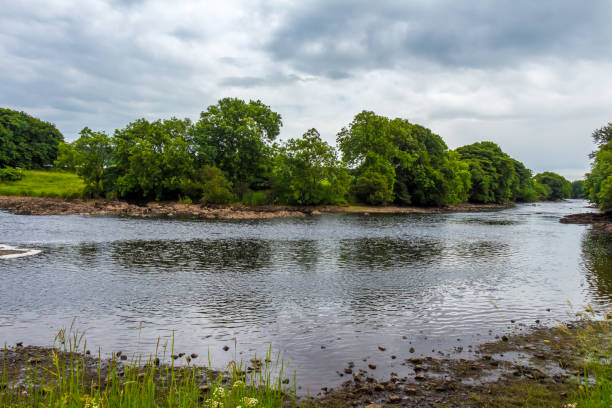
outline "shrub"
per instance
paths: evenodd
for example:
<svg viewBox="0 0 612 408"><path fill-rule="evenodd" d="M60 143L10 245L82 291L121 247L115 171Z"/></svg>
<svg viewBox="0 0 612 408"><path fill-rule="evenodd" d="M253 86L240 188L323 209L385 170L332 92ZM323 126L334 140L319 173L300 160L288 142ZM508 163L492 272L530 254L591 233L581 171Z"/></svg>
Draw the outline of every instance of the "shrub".
<svg viewBox="0 0 612 408"><path fill-rule="evenodd" d="M0 182L17 181L23 179L23 171L19 168L5 167L7 168L0 169Z"/></svg>

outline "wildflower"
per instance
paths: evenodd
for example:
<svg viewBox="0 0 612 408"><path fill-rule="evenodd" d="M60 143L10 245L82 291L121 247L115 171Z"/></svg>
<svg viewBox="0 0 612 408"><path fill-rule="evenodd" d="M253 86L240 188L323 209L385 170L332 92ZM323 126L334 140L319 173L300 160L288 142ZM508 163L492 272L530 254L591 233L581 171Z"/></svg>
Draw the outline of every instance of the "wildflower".
<svg viewBox="0 0 612 408"><path fill-rule="evenodd" d="M244 397L242 400L242 403L247 407L254 407L258 404L258 400L255 398Z"/></svg>
<svg viewBox="0 0 612 408"><path fill-rule="evenodd" d="M207 408L223 408L223 404L222 402L211 399L206 400L206 402Z"/></svg>
<svg viewBox="0 0 612 408"><path fill-rule="evenodd" d="M240 380L237 380L233 383L232 388L236 388L238 389L246 387L244 382Z"/></svg>
<svg viewBox="0 0 612 408"><path fill-rule="evenodd" d="M21 395L28 395L28 392L25 390L24 389L21 393Z"/></svg>
<svg viewBox="0 0 612 408"><path fill-rule="evenodd" d="M213 397L215 400L219 400L225 397L225 388L221 387L217 387L214 391L213 393Z"/></svg>

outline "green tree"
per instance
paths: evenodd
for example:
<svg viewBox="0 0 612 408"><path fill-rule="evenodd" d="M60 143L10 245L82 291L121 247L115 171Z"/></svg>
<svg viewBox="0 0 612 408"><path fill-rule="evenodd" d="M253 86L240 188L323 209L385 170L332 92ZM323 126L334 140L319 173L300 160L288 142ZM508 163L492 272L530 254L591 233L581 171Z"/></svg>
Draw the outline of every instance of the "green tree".
<svg viewBox="0 0 612 408"><path fill-rule="evenodd" d="M0 168L4 167L39 168L52 165L57 156L59 143L63 141L63 137L53 124L39 120L25 113L3 108L0 108Z"/></svg>
<svg viewBox="0 0 612 408"><path fill-rule="evenodd" d="M546 199L553 200L558 200L571 197L572 189L571 184L568 180L561 176L553 172L544 172L538 174L534 177L535 181L550 188L550 193Z"/></svg>
<svg viewBox="0 0 612 408"><path fill-rule="evenodd" d="M221 169L232 183L235 189L241 195L249 189L266 189L272 165L273 157L272 143L279 134L282 123L280 114L274 112L260 101L251 101L247 103L237 98L223 98L215 105L209 106L207 110L202 112L193 132L194 149L198 166L205 165L214 165Z"/></svg>
<svg viewBox="0 0 612 408"><path fill-rule="evenodd" d="M349 188L350 176L337 157L335 149L327 143L321 139L319 132L314 128L307 131L300 139L289 139L285 145L280 149L275 162L274 177L274 185L282 200L287 202L306 205L327 204L334 204L345 202L345 198Z"/></svg>
<svg viewBox="0 0 612 408"><path fill-rule="evenodd" d="M586 191L585 190L585 180L576 180L571 183L572 187L572 191L571 198L577 199L578 198L585 198Z"/></svg>
<svg viewBox="0 0 612 408"><path fill-rule="evenodd" d="M65 144L61 146L60 155L56 161L56 165L69 167L71 169L75 169L86 185L86 192L96 196L102 195L104 191L103 178L105 169L111 164L113 149L111 138L103 132L95 132L86 127L81 130L79 139L70 144Z"/></svg>
<svg viewBox="0 0 612 408"><path fill-rule="evenodd" d="M181 187L192 177L194 169L193 164L194 159L190 150L189 140L191 128L191 120L172 118L168 120L159 120L152 122L142 119L130 123L124 129L116 130L113 140L116 147L114 157L114 168L110 173L116 175L115 185L111 188L121 197L153 199L157 200L166 199L176 199L181 193Z"/></svg>
<svg viewBox="0 0 612 408"><path fill-rule="evenodd" d="M499 203L517 201L535 201L538 197L539 193L532 179L531 172L523 164L504 153L498 145L492 142L480 142L461 147L455 150L460 154L462 160L468 165L471 176L471 186L469 194L469 201L480 203L490 203L495 202Z"/></svg>

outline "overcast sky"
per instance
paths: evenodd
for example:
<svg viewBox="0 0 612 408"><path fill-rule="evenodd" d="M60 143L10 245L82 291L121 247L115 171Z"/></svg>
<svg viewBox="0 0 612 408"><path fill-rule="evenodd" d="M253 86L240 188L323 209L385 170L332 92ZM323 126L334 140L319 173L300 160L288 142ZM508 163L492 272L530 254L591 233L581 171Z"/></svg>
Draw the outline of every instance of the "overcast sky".
<svg viewBox="0 0 612 408"><path fill-rule="evenodd" d="M217 1L159 0L0 0L0 106L24 111L56 124L67 140L73 140L83 126L110 132L138 118L198 117L205 108L225 96L261 100L283 116L282 138L296 137L315 126L329 142L334 142L336 133L364 108L389 117L401 117L428 127L443 137L451 148L483 140L494 141L534 171L554 170L574 180L588 171L591 132L612 120L612 1L604 0L490 0L304 1L274 0Z"/></svg>

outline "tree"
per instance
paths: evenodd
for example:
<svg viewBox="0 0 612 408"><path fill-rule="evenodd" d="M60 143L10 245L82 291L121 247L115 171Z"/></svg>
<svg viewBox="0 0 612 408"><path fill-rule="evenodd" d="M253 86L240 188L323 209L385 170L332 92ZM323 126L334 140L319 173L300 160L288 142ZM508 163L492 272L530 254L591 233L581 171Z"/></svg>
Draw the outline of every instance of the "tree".
<svg viewBox="0 0 612 408"><path fill-rule="evenodd" d="M585 183L585 189L588 196L589 200L597 204L601 210L607 211L612 210L612 141L605 144L602 144L597 152L591 165L591 171L587 176Z"/></svg>
<svg viewBox="0 0 612 408"><path fill-rule="evenodd" d="M481 203L499 203L515 201L533 201L537 199L539 193L532 179L531 172L523 164L504 153L498 145L492 142L480 142L461 147L455 150L460 154L462 160L468 165L471 176L471 186L469 194L469 201Z"/></svg>
<svg viewBox="0 0 612 408"><path fill-rule="evenodd" d="M4 167L39 168L52 165L57 156L59 143L63 141L63 137L53 124L39 120L23 112L0 108L0 168Z"/></svg>
<svg viewBox="0 0 612 408"><path fill-rule="evenodd" d="M558 200L566 198L570 198L572 190L571 184L568 180L561 176L553 172L544 172L536 175L534 178L537 182L550 188L550 193L546 199L553 200Z"/></svg>
<svg viewBox="0 0 612 408"><path fill-rule="evenodd" d="M167 120L159 120L152 122L142 119L136 121L129 124L123 129L115 131L114 142L116 148L114 158L114 169L110 172L116 175L116 182L112 189L116 191L120 197L142 198L159 200L164 199L176 199L181 193L181 186L192 177L194 169L193 164L194 159L191 153L188 141L191 124L189 119L180 120L175 118Z"/></svg>
<svg viewBox="0 0 612 408"><path fill-rule="evenodd" d="M576 180L571 183L572 187L571 199L572 198L576 199L579 198L585 198L586 191L585 190L585 180Z"/></svg>
<svg viewBox="0 0 612 408"><path fill-rule="evenodd" d="M349 189L350 177L347 171L338 159L334 148L321 139L319 132L314 128L307 131L300 139L289 139L285 145L280 149L275 162L274 177L275 188L278 192L282 200L291 203L306 205L327 204L334 204L345 202L345 197Z"/></svg>
<svg viewBox="0 0 612 408"><path fill-rule="evenodd" d="M102 195L104 191L103 178L105 170L111 163L113 148L111 140L104 132L95 132L86 127L81 130L79 139L70 144L65 144L61 146L61 153L56 162L58 166L65 166L76 170L86 184L86 192L96 196Z"/></svg>
<svg viewBox="0 0 612 408"><path fill-rule="evenodd" d="M215 105L209 106L207 110L201 113L200 118L195 127L193 137L197 166L208 165L215 165L223 171L240 195L250 189L261 189L266 187L272 166L273 154L272 143L279 134L282 123L280 114L274 112L260 101L252 101L248 103L236 98L223 98Z"/></svg>
<svg viewBox="0 0 612 408"><path fill-rule="evenodd" d="M467 165L460 163L456 154L449 152L442 138L423 126L411 123L405 119L397 118L392 120L369 111L363 111L355 116L350 125L339 132L337 139L344 160L353 168L356 175L354 191L359 199L371 204L385 204L393 201L402 205L445 205L460 202L467 198L470 182L470 176Z"/></svg>

